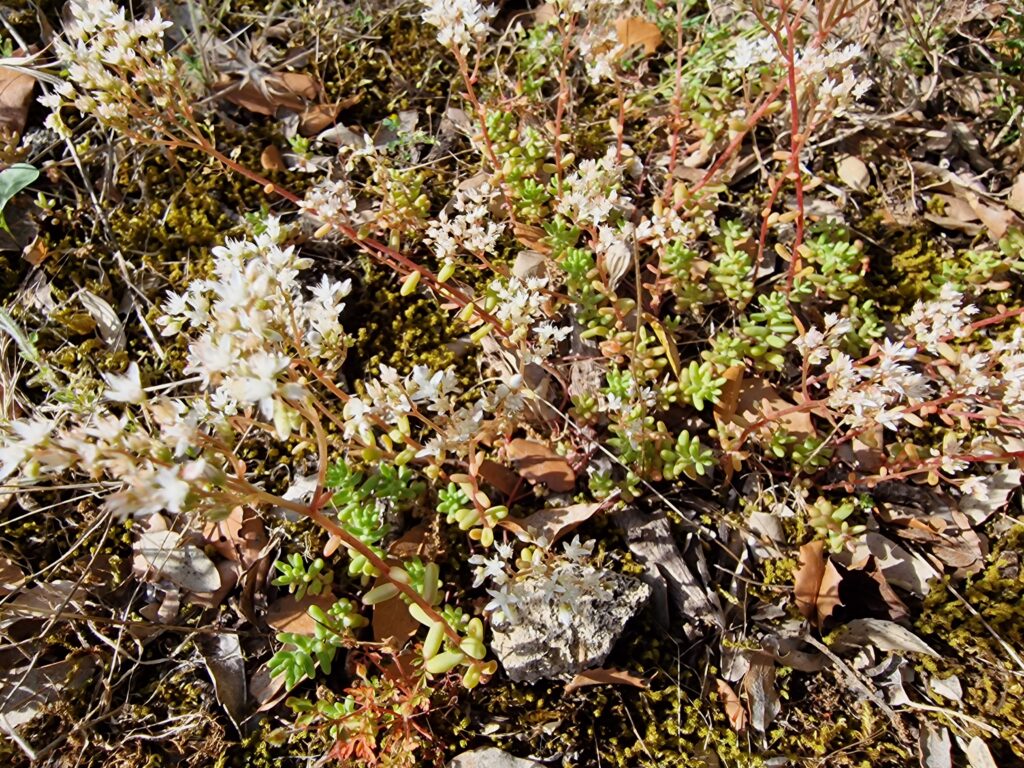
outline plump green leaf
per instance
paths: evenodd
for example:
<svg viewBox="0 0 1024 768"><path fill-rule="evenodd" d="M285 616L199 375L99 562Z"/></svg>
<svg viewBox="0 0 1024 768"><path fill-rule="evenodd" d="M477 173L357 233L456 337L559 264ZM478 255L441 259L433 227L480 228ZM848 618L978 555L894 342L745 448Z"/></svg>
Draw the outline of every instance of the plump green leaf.
<svg viewBox="0 0 1024 768"><path fill-rule="evenodd" d="M3 212L8 202L17 194L33 183L39 176L39 170L27 163L16 163L0 172L0 228L10 232L3 216Z"/></svg>

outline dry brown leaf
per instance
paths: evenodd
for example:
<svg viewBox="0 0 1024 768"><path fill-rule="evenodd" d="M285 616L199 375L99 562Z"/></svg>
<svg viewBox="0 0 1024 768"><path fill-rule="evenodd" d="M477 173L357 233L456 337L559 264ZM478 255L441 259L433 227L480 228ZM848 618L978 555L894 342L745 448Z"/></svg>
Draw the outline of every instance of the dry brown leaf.
<svg viewBox="0 0 1024 768"><path fill-rule="evenodd" d="M314 104L307 107L300 116L298 131L300 135L308 137L317 135L328 129L336 126L339 113L357 104L362 100L363 94L357 93L339 101L328 104Z"/></svg>
<svg viewBox="0 0 1024 768"><path fill-rule="evenodd" d="M816 600L816 611L818 627L821 627L824 623L842 603L840 595L840 584L842 580L842 576L836 567L831 561L827 560Z"/></svg>
<svg viewBox="0 0 1024 768"><path fill-rule="evenodd" d="M878 619L862 618L853 620L839 628L832 637L831 648L840 651L859 649L866 645L871 645L884 651L905 652L915 652L935 658L941 658L938 653L913 632L894 622Z"/></svg>
<svg viewBox="0 0 1024 768"><path fill-rule="evenodd" d="M518 475L503 465L489 459L484 459L478 468L478 475L486 482L506 496L513 495L522 481Z"/></svg>
<svg viewBox="0 0 1024 768"><path fill-rule="evenodd" d="M402 600L392 599L384 601L373 606L372 617L372 625L373 641L378 642L387 642L391 647L400 648L416 633L419 627L419 622L410 615L408 607ZM373 586L379 586L383 581L378 579Z"/></svg>
<svg viewBox="0 0 1024 768"><path fill-rule="evenodd" d="M749 710L750 723L756 731L765 732L777 716L781 710L781 703L775 688L776 673L774 659L769 655L762 653L755 653L751 658L750 668L744 677L743 684Z"/></svg>
<svg viewBox="0 0 1024 768"><path fill-rule="evenodd" d="M35 237L30 243L23 248L22 256L27 262L33 266L39 266L47 259L51 252L48 244L42 237Z"/></svg>
<svg viewBox="0 0 1024 768"><path fill-rule="evenodd" d="M800 440L816 434L811 415L808 411L793 411L777 417L774 415L793 408L795 404L782 398L772 384L759 377L743 378L733 420L737 425L744 429L763 420L768 420L757 430L764 434L770 434L778 427L782 427Z"/></svg>
<svg viewBox="0 0 1024 768"><path fill-rule="evenodd" d="M525 518L507 518L498 524L518 534L532 531L547 538L549 542L553 543L567 534L587 520L603 507L602 503L598 502L571 505L567 507L551 509L544 509L532 514Z"/></svg>
<svg viewBox="0 0 1024 768"><path fill-rule="evenodd" d="M859 158L852 156L846 156L838 161L836 169L838 177L850 188L859 192L867 191L870 181L870 173L866 164Z"/></svg>
<svg viewBox="0 0 1024 768"><path fill-rule="evenodd" d="M6 67L0 66L0 133L21 135L24 130L35 87L35 78L30 75ZM15 57L22 55L21 49L14 52Z"/></svg>
<svg viewBox="0 0 1024 768"><path fill-rule="evenodd" d="M964 200L956 196L940 193L932 195L932 199L939 201L942 205L943 214L933 214L926 211L924 215L926 219L944 228L962 231L969 235L975 235L982 231L982 227L978 222L978 217L973 208Z"/></svg>
<svg viewBox="0 0 1024 768"><path fill-rule="evenodd" d="M998 768L998 765L993 757L989 748L984 741L978 736L974 736L966 747L965 752L968 758L971 768Z"/></svg>
<svg viewBox="0 0 1024 768"><path fill-rule="evenodd" d="M215 593L222 585L221 576L213 562L204 551L174 531L144 532L135 543L136 567L141 560L148 581L168 580L183 590L198 593Z"/></svg>
<svg viewBox="0 0 1024 768"><path fill-rule="evenodd" d="M342 108L338 102L333 104L313 104L304 109L300 116L298 129L298 133L302 136L307 137L315 136L334 125Z"/></svg>
<svg viewBox="0 0 1024 768"><path fill-rule="evenodd" d="M429 559L426 555L426 543L428 531L428 527L421 523L408 530L398 539L389 546L388 551L390 558L401 560L409 559L419 556Z"/></svg>
<svg viewBox="0 0 1024 768"><path fill-rule="evenodd" d="M232 722L238 727L246 715L246 706L248 697L245 664L238 633L224 631L199 635L196 639L196 645L202 656L213 684L217 700L224 708Z"/></svg>
<svg viewBox="0 0 1024 768"><path fill-rule="evenodd" d="M285 675L271 676L266 662L254 671L249 681L248 687L249 695L256 707L256 712L263 712L271 709L283 700L288 693L285 689Z"/></svg>
<svg viewBox="0 0 1024 768"><path fill-rule="evenodd" d="M242 108L254 113L273 117L281 107L300 113L304 112L309 102L317 98L321 90L315 78L305 73L291 72L279 72L264 78L259 87L251 81L222 76L217 82L220 97Z"/></svg>
<svg viewBox="0 0 1024 768"><path fill-rule="evenodd" d="M839 587L842 578L834 564L824 559L824 544L820 541L813 541L801 546L799 560L800 564L794 576L795 580L794 594L798 608L805 618L814 619L820 627L823 623L841 603Z"/></svg>
<svg viewBox="0 0 1024 768"><path fill-rule="evenodd" d="M925 722L920 730L919 741L919 762L923 768L953 768L952 755L952 745L948 728L935 725Z"/></svg>
<svg viewBox="0 0 1024 768"><path fill-rule="evenodd" d="M575 487L576 479L575 474L568 462L548 446L535 441L519 438L509 442L506 447L506 455L516 466L518 472L529 481L542 483L555 492L569 492Z"/></svg>
<svg viewBox="0 0 1024 768"><path fill-rule="evenodd" d="M25 583L25 575L22 569L14 563L9 558L0 558L0 597L13 593Z"/></svg>
<svg viewBox="0 0 1024 768"><path fill-rule="evenodd" d="M848 596L853 595L852 599L872 612L884 612L890 621L901 621L909 615L909 610L893 589L880 565L873 555L869 555L853 565L844 575L844 593Z"/></svg>
<svg viewBox="0 0 1024 768"><path fill-rule="evenodd" d="M7 669L0 671L0 715L8 728L24 725L45 709L68 699L73 691L84 689L94 674L97 667L94 657L86 655L71 658L46 665L29 668Z"/></svg>
<svg viewBox="0 0 1024 768"><path fill-rule="evenodd" d="M538 26L552 22L557 20L558 16L558 12L553 2L545 2L533 10L534 24Z"/></svg>
<svg viewBox="0 0 1024 768"><path fill-rule="evenodd" d="M307 609L313 605L317 605L326 612L333 606L335 599L332 594L322 594L317 596L307 595L300 602L292 595L285 595L274 601L268 608L266 616L266 621L269 626L280 632L291 632L310 636L314 634L316 623L307 613Z"/></svg>
<svg viewBox="0 0 1024 768"><path fill-rule="evenodd" d="M654 24L640 17L622 17L615 22L616 34L620 44L628 49L638 45L643 46L647 55L655 53L662 41L662 36L659 28Z"/></svg>
<svg viewBox="0 0 1024 768"><path fill-rule="evenodd" d="M522 250L517 254L512 267L512 274L522 280L526 280L531 277L541 277L545 275L546 269L546 259L544 255L537 251L527 250Z"/></svg>
<svg viewBox="0 0 1024 768"><path fill-rule="evenodd" d="M513 225L513 231L518 241L527 248L538 252L544 255L550 254L551 250L550 246L546 244L547 233L541 228L528 225L518 222Z"/></svg>
<svg viewBox="0 0 1024 768"><path fill-rule="evenodd" d="M315 77L306 73L296 72L280 72L266 79L270 82L268 90L281 92L280 98L284 99L295 97L311 101L317 98L321 91L320 86ZM272 94L277 97L278 93Z"/></svg>
<svg viewBox="0 0 1024 768"><path fill-rule="evenodd" d="M968 204L988 231L991 238L996 241L1002 238L1010 227L1019 222L1017 216L1011 211L1004 207L983 202L978 195L968 190L963 191Z"/></svg>
<svg viewBox="0 0 1024 768"><path fill-rule="evenodd" d="M570 682L566 684L563 693L567 694L584 687L596 685L624 685L644 689L648 688L649 684L648 679L623 670L599 668L585 671L577 674Z"/></svg>
<svg viewBox="0 0 1024 768"><path fill-rule="evenodd" d="M676 378L680 379L682 375L682 364L677 345L673 336L658 319L652 316L647 316L648 323L665 352L665 354Z"/></svg>
<svg viewBox="0 0 1024 768"><path fill-rule="evenodd" d="M1007 201L1007 206L1013 210L1020 214L1024 214L1024 173L1020 173L1011 187Z"/></svg>
<svg viewBox="0 0 1024 768"><path fill-rule="evenodd" d="M193 604L208 608L215 608L220 606L226 598L236 587L243 572L242 566L239 562L225 559L220 561L215 566L220 577L221 585L214 593L193 593L189 601Z"/></svg>
<svg viewBox="0 0 1024 768"><path fill-rule="evenodd" d="M729 424L735 417L743 384L745 365L734 365L726 370L722 375L726 382L718 402L714 408L714 415L720 425Z"/></svg>
<svg viewBox="0 0 1024 768"><path fill-rule="evenodd" d="M800 547L799 564L794 576L795 583L794 594L798 609L805 618L810 619L816 615L816 605L818 593L825 568L825 562L823 554L824 548L823 541L812 541Z"/></svg>
<svg viewBox="0 0 1024 768"><path fill-rule="evenodd" d="M726 715L734 731L741 734L747 727L747 713L739 697L729 683L719 678L716 682L716 687Z"/></svg>

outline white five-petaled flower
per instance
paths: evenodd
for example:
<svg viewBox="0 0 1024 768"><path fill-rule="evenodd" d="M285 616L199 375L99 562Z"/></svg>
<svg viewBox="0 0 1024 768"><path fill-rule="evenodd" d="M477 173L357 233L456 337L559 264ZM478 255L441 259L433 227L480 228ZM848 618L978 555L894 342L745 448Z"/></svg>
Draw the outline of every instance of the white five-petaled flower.
<svg viewBox="0 0 1024 768"><path fill-rule="evenodd" d="M133 361L123 375L104 373L103 377L109 387L104 394L106 399L116 402L139 404L145 401L146 395L141 385L139 365Z"/></svg>
<svg viewBox="0 0 1024 768"><path fill-rule="evenodd" d="M484 37L490 30L489 23L497 13L497 9L492 6L480 3L475 0L423 0L424 9L421 16L425 22L438 28L437 38L439 43L456 47L464 54L468 53L471 45L476 39Z"/></svg>

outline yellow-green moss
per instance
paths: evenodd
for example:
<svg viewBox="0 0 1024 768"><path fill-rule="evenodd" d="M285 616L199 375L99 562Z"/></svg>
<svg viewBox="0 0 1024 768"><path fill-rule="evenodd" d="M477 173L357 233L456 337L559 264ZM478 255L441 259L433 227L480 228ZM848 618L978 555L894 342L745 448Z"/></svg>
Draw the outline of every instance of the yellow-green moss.
<svg viewBox="0 0 1024 768"><path fill-rule="evenodd" d="M938 648L947 650L941 662L922 661L924 668L942 675L959 674L964 691L963 712L999 729L1000 739L985 738L997 758L1007 764L1024 760L1024 718L1019 705L1024 696L1024 685L1020 678L1020 670L1006 651L1003 642L1018 650L1024 643L1024 578L1021 571L1019 553L1024 542L1024 527L1016 527L1008 534L1000 537L985 569L956 589L963 601L948 588L936 588L927 597L916 626L919 633Z"/></svg>

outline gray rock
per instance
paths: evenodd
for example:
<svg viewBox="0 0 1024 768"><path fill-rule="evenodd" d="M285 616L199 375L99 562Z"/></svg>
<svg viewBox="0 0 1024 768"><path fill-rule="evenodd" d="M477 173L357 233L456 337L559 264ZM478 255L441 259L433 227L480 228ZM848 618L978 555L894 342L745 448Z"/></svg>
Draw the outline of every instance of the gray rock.
<svg viewBox="0 0 1024 768"><path fill-rule="evenodd" d="M541 764L533 761L515 757L497 748L484 748L463 753L457 756L448 764L447 768L542 768Z"/></svg>
<svg viewBox="0 0 1024 768"><path fill-rule="evenodd" d="M651 587L637 579L613 572L572 564L560 568L556 574L538 574L515 584L517 622L497 621L492 624L491 647L513 682L531 682L541 679L569 679L577 673L600 666L609 654L627 622L646 604L651 595ZM560 619L560 603L567 603L572 612L568 624ZM553 584L565 589L562 600L553 598Z"/></svg>

